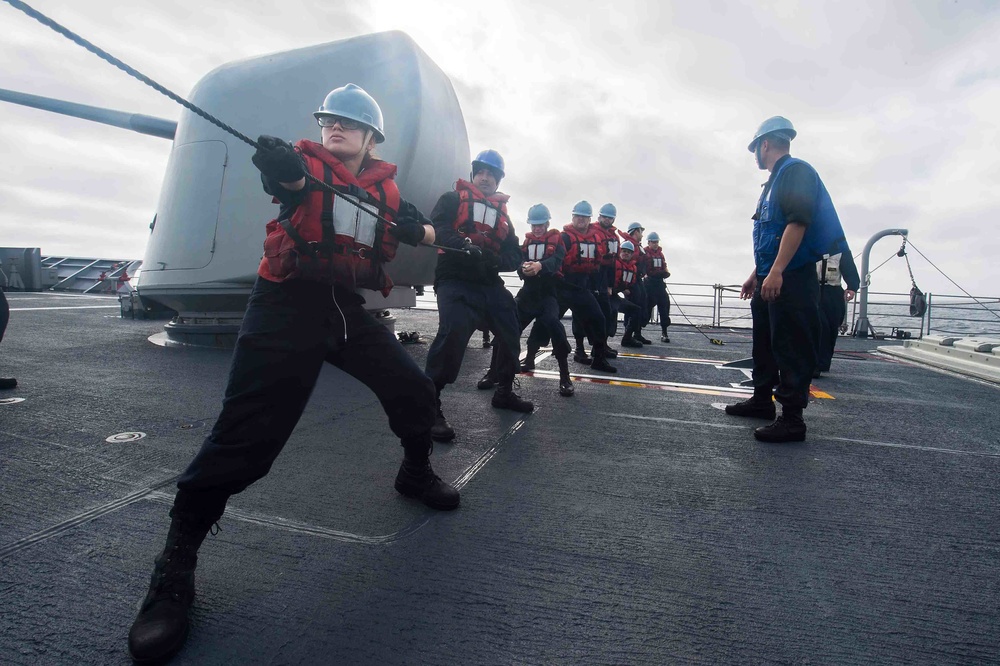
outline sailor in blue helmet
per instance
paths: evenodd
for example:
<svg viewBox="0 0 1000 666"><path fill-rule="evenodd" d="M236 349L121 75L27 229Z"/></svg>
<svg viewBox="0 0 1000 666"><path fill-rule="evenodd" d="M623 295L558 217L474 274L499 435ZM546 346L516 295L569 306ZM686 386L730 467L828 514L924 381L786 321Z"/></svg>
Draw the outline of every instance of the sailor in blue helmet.
<svg viewBox="0 0 1000 666"><path fill-rule="evenodd" d="M755 155L757 166L771 174L761 193L753 219L753 241L755 268L742 286L741 298L750 299L753 322L753 396L749 399L726 407L726 413L739 416L774 419L776 414L772 394L782 406L782 413L771 424L757 428L754 433L758 440L772 442L803 441L807 432L802 413L808 403L810 382L816 366L820 322L817 304L820 295L815 263L825 255L849 251L840 222L826 188L813 167L789 154L790 143L797 133L787 118L776 116L763 121L747 148Z"/></svg>
<svg viewBox="0 0 1000 666"><path fill-rule="evenodd" d="M473 333L484 324L494 335L494 346L497 351L497 385L491 403L493 407L528 413L533 412L533 404L512 392L520 346L520 330L514 298L506 288L499 273L514 271L521 265L521 250L506 208L509 196L498 191L499 183L505 175L503 159L496 150L483 150L472 162L471 181L458 180L454 190L440 196L431 214L438 244L457 249L465 249L468 253L446 252L439 254L434 283L439 315L439 330L430 347L426 363L426 372L435 385L437 396L436 420L430 434L437 441L451 441L456 432L444 415L440 394L445 386L454 382L459 373L467 345Z"/></svg>
<svg viewBox="0 0 1000 666"><path fill-rule="evenodd" d="M552 341L553 353L559 368L559 394L567 398L575 394L568 367L568 359L570 348L560 315L556 294L556 285L561 276L561 270L566 251L559 232L549 228L551 217L549 210L544 204L535 204L529 210L527 220L530 228L521 247L523 261L517 272L524 282L515 299L518 307L518 316L522 332L531 323L536 320L548 331ZM481 389L491 388L497 384L496 370L498 355L495 348L490 369L477 385ZM536 350L529 348L524 364L533 368Z"/></svg>
<svg viewBox="0 0 1000 666"><path fill-rule="evenodd" d="M639 324L642 320L643 312L636 298L638 279L635 257L636 245L631 241L622 241L615 264L615 274L613 282L611 300L613 311L623 313L625 330L621 343L623 347L641 348L644 344L634 338Z"/></svg>
<svg viewBox="0 0 1000 666"><path fill-rule="evenodd" d="M646 321L651 320L652 311L655 306L659 309L659 321L661 328L661 342L670 342L667 330L671 322L670 317L670 302L664 281L670 274L660 243L659 233L651 232L647 238L647 245L645 249L647 275L644 281L647 301L647 308Z"/></svg>
<svg viewBox="0 0 1000 666"><path fill-rule="evenodd" d="M595 296L605 318L606 332L609 337L615 334L617 327L617 316L612 309L611 299L615 280L616 265L619 247L621 241L618 229L614 226L617 215L617 207L612 203L606 203L599 209L597 221L591 225L603 235L602 245L598 250L601 254L601 267L598 275ZM611 358L615 358L618 354L609 346L607 355ZM577 337L582 338L582 332Z"/></svg>
<svg viewBox="0 0 1000 666"><path fill-rule="evenodd" d="M563 277L556 279L556 292L560 317L572 308L574 331L581 330L592 345L593 357L586 354L582 337L578 337L574 360L579 363L590 365L592 369L604 372L614 373L618 370L608 362L608 350L605 318L595 297L597 276L601 263L600 249L603 245L604 235L590 223L594 210L589 202L581 200L572 208L571 223L564 226L559 238L565 249L565 257L560 271ZM530 332L526 345L528 351L521 371L534 369L534 355L548 341L548 330L537 321Z"/></svg>
<svg viewBox="0 0 1000 666"><path fill-rule="evenodd" d="M198 550L213 524L221 518L229 498L267 475L302 415L324 363L330 363L364 383L377 397L405 451L395 482L396 490L437 509L456 509L460 493L435 475L429 461L434 413L434 386L388 329L365 311L357 287L387 291L392 285L382 266L394 257L398 243L433 243L434 229L414 206L401 199L394 178L397 166L374 157L374 146L385 138L379 105L362 88L349 84L331 91L316 114L322 143L302 140L294 146L276 137L260 136L252 162L261 172L264 190L280 204L278 218L268 223L263 256L236 342L222 411L200 450L179 478L165 548L157 558L149 589L127 638L130 654L137 663L162 663L182 647L188 634L188 613L195 595L194 578ZM305 178L307 173L327 185L350 190L393 225L389 225ZM350 235L331 221L350 221ZM331 444L337 440L336 428L331 430Z"/></svg>
<svg viewBox="0 0 1000 666"><path fill-rule="evenodd" d="M639 222L631 222L627 228L624 240L631 240L635 247L634 259L636 264L637 280L633 293L633 301L641 307L641 313L636 320L636 329L633 335L634 339L644 345L652 345L652 341L642 336L642 328L648 324L650 319L650 312L648 306L648 296L646 291L644 279L648 272L649 260L643 249L642 241L645 229Z"/></svg>

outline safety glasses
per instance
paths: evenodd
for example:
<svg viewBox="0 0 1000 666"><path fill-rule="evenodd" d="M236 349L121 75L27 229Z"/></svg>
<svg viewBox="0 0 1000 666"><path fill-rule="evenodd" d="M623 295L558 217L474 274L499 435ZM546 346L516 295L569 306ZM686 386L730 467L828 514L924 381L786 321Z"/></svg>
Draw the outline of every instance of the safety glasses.
<svg viewBox="0 0 1000 666"><path fill-rule="evenodd" d="M320 127L333 127L338 123L342 129L346 131L361 129L366 126L359 121L339 116L329 115L326 115L317 117L317 122Z"/></svg>

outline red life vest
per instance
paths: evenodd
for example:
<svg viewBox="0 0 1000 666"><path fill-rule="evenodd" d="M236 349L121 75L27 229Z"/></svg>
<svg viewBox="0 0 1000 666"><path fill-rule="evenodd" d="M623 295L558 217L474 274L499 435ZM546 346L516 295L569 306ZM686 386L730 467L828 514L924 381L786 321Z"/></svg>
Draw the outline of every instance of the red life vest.
<svg viewBox="0 0 1000 666"><path fill-rule="evenodd" d="M563 273L590 273L597 272L601 264L599 253L603 240L603 234L599 234L592 226L582 233L577 231L572 224L567 224L562 231L569 236L571 243L567 250L563 265Z"/></svg>
<svg viewBox="0 0 1000 666"><path fill-rule="evenodd" d="M601 256L601 265L607 267L614 266L620 246L618 230L613 226L606 228L601 226L599 222L595 222L591 224L603 238L603 245L598 249Z"/></svg>
<svg viewBox="0 0 1000 666"><path fill-rule="evenodd" d="M633 258L636 264L636 270L639 275L647 275L648 259L641 247L630 235L619 230L618 233L622 240L632 242L635 247Z"/></svg>
<svg viewBox="0 0 1000 666"><path fill-rule="evenodd" d="M616 259L615 268L615 284L614 291L619 292L632 288L635 284L637 280L636 269L636 263L634 260L627 262L620 259Z"/></svg>
<svg viewBox="0 0 1000 666"><path fill-rule="evenodd" d="M356 179L337 158L318 143L302 139L295 148L303 157L308 172L315 178L333 186L363 206L363 210L307 180L305 199L291 211L290 217L272 220L267 224L263 258L258 270L260 277L277 282L294 278L305 279L339 285L353 291L358 288L373 289L387 296L392 288L392 280L384 273L383 264L395 258L398 242L376 218L375 213L392 222L400 206L400 194L393 179L397 169L395 165L379 160L370 160Z"/></svg>
<svg viewBox="0 0 1000 666"><path fill-rule="evenodd" d="M524 241L521 245L523 261L542 261L554 255L561 238L561 235L558 231L550 229L539 235L530 232L526 233ZM557 275L561 275L561 271L557 271Z"/></svg>
<svg viewBox="0 0 1000 666"><path fill-rule="evenodd" d="M512 228L507 212L506 203L509 199L509 195L498 192L488 197L470 182L460 179L455 183L455 188L459 195L459 206L453 226L458 233L468 238L477 246L498 254L502 243L511 232Z"/></svg>
<svg viewBox="0 0 1000 666"><path fill-rule="evenodd" d="M645 249L648 267L648 275L656 277L659 276L665 276L667 272L667 265L663 253L662 248L658 247L655 250L648 246Z"/></svg>

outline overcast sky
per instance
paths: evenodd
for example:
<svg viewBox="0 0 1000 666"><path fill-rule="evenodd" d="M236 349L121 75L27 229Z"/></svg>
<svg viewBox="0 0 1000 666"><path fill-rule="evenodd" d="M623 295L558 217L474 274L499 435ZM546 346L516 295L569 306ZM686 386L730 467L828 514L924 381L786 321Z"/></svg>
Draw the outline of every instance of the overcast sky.
<svg viewBox="0 0 1000 666"><path fill-rule="evenodd" d="M791 153L814 164L832 195L855 254L878 229L907 227L913 244L960 285L975 295L999 296L1000 198L1000 3L959 0L935 2L547 2L543 0L506 2L197 0L106 2L102 0L29 0L29 4L183 96L209 71L232 60L396 28L407 32L451 78L464 113L473 152L492 146L505 156L508 176L500 188L511 195L510 211L521 231L530 204L546 202L560 226L577 200L618 205L620 227L636 220L661 235L674 282L739 284L752 270L750 218L766 173L758 171L746 146L762 119L779 113L792 120L799 132ZM41 248L44 254L141 259L171 146L168 141L0 102L0 246ZM177 120L181 107L7 5L0 2L0 87ZM896 258L873 275L872 291L907 292L910 286L904 263ZM913 251L914 274L924 291L961 293ZM897 238L881 240L872 251L872 268L895 253Z"/></svg>

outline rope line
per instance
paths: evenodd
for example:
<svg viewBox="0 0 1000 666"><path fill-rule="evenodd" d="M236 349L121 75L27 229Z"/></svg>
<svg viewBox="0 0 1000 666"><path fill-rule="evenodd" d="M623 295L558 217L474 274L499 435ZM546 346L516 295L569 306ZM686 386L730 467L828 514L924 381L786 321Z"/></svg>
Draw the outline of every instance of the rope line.
<svg viewBox="0 0 1000 666"><path fill-rule="evenodd" d="M665 289L669 299L670 297L671 306L676 308L689 324L702 335L712 344L722 346L726 343L719 339L711 338L703 332L699 326L691 321L691 320L683 311L675 299L670 296L669 289Z"/></svg>

